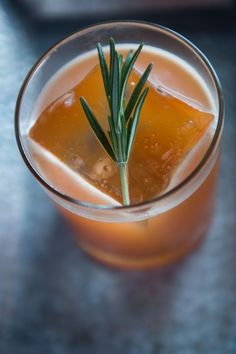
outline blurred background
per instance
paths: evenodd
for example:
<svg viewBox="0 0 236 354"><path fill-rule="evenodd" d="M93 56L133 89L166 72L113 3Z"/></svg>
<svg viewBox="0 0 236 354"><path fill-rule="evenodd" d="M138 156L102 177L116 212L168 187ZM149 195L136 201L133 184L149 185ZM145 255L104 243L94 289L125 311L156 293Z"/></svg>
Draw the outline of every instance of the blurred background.
<svg viewBox="0 0 236 354"><path fill-rule="evenodd" d="M234 0L89 0L0 0L0 208L0 354L172 354L236 354L236 188L235 178L236 174L235 154L236 144L236 104L235 93L236 71L236 9ZM16 146L13 120L16 98L24 77L37 59L49 46L70 33L95 22L113 19L140 19L163 25L179 32L188 38L204 52L213 64L223 85L226 107L226 119L223 143L223 149L215 216L207 238L196 252L178 263L162 269L142 272L124 272L107 269L91 261L77 248L69 229L25 167Z"/></svg>
<svg viewBox="0 0 236 354"><path fill-rule="evenodd" d="M123 17L140 15L149 17L150 14L167 11L186 10L192 9L221 8L233 6L233 0L171 0L167 1L163 0L148 0L144 1L140 0L120 0L116 2L108 0L93 0L89 1L83 0L78 1L76 0L61 0L56 3L52 0L43 0L39 1L31 0L17 0L16 2L23 8L33 17L42 20L63 20L80 19L88 21L95 18L97 19L107 17L105 18Z"/></svg>

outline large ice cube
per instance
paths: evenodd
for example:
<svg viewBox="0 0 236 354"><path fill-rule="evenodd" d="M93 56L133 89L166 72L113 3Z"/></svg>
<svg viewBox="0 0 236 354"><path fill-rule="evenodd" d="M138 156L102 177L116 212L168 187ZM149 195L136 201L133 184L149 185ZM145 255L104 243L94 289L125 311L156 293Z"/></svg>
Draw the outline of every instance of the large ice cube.
<svg viewBox="0 0 236 354"><path fill-rule="evenodd" d="M129 171L129 186L132 203L140 202L152 198L161 193L167 188L176 169L182 162L188 153L199 141L203 137L214 117L211 113L205 112L193 105L180 99L164 89L159 88L149 83L150 89L143 107L133 149L130 158L128 167ZM121 202L121 195L119 175L115 163L111 161L98 142L87 121L79 100L81 96L85 97L104 129L107 129L107 119L108 109L99 66L97 64L79 84L50 104L41 114L29 133L30 137L53 154L70 168L78 173L97 188ZM126 97L128 98L140 77L139 73L133 70L129 80Z"/></svg>

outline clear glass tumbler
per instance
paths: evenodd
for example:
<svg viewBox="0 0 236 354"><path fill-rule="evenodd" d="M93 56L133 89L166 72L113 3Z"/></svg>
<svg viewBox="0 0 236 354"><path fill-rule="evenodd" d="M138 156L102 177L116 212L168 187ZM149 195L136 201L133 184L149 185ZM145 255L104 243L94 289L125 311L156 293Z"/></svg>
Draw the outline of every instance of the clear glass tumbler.
<svg viewBox="0 0 236 354"><path fill-rule="evenodd" d="M24 161L35 178L49 195L72 226L75 237L81 247L90 255L102 262L114 266L128 268L141 268L158 266L171 262L188 253L201 239L208 229L213 211L216 180L219 157L221 136L223 125L223 96L219 81L211 65L204 55L190 42L176 32L160 26L148 23L127 21L106 23L90 27L73 34L55 45L42 56L33 67L27 76L21 88L17 102L15 114L15 129L17 142ZM33 120L32 113L36 101L45 85L57 71L74 58L95 48L98 41L106 45L111 35L117 43L144 43L164 50L173 53L193 67L201 77L211 94L215 109L216 128L207 148L203 155L194 165L190 172L177 184L163 194L153 199L140 204L129 206L109 206L86 203L63 193L46 179L39 170L29 147L27 134Z"/></svg>

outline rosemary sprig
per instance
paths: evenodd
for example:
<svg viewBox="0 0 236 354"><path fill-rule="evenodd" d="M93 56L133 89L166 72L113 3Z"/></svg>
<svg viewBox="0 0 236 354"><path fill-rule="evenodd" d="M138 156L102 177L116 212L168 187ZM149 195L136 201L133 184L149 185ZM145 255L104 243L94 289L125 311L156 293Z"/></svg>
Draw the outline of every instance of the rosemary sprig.
<svg viewBox="0 0 236 354"><path fill-rule="evenodd" d="M110 38L110 62L108 67L102 47L100 43L97 44L98 53L102 77L109 108L108 120L109 128L107 134L105 133L84 97L80 97L82 107L90 125L99 141L111 159L117 163L120 176L123 203L127 206L130 202L128 183L128 179L127 166L135 135L140 116L140 113L148 91L148 87L144 88L147 79L152 68L152 64L149 64L145 71L139 80L132 93L128 102L125 102L125 93L129 77L136 61L142 49L143 44L139 45L136 51L129 51L125 59L116 51L114 39Z"/></svg>

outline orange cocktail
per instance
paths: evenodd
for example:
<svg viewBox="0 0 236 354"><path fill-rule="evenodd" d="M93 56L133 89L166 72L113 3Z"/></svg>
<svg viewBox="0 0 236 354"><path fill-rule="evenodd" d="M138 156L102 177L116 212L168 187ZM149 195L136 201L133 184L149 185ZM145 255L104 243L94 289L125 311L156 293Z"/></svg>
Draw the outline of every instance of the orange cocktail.
<svg viewBox="0 0 236 354"><path fill-rule="evenodd" d="M206 231L212 215L218 156L218 146L210 157L206 156L217 130L218 118L218 107L212 89L194 67L186 60L163 48L146 44L130 76L126 93L127 100L148 63L153 62L153 69L147 83L149 90L141 115L134 144L128 165L129 187L131 205L123 208L119 174L116 164L108 156L93 133L85 117L79 100L81 96L86 97L100 121L101 125L106 128L107 105L97 55L94 50L89 50L63 66L51 78L40 92L31 112L31 124L27 131L27 145L29 153L33 159L35 168L49 188L50 194L71 224L81 246L90 254L104 262L114 265L128 267L141 267L159 265L176 259L184 254L196 244ZM119 51L125 55L128 50L137 47L130 41L118 45Z"/></svg>

